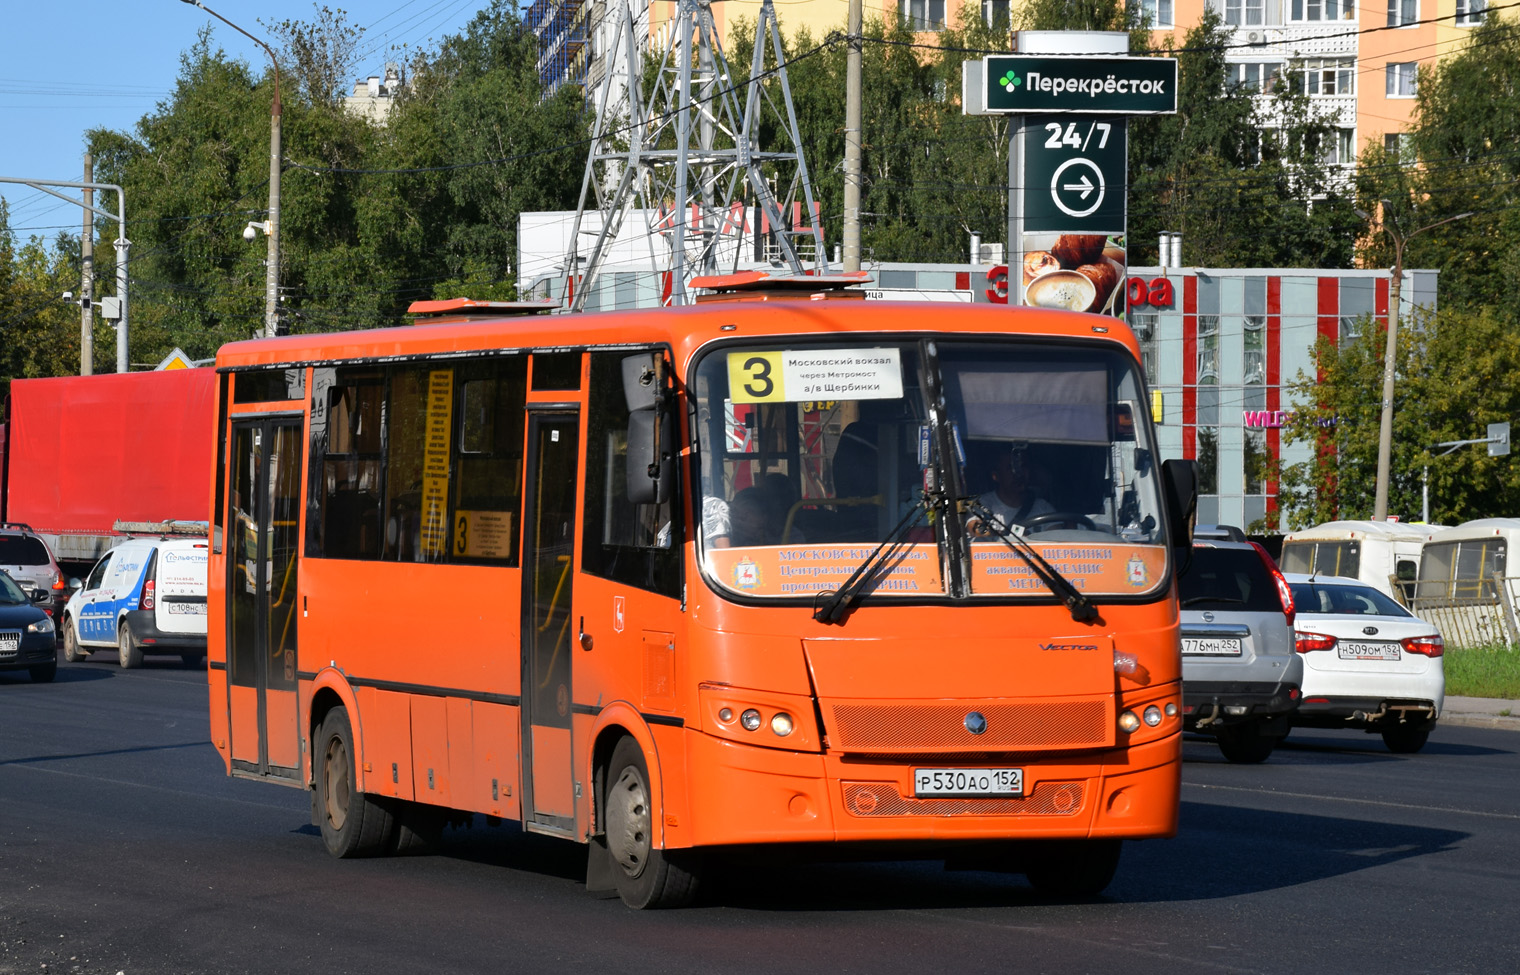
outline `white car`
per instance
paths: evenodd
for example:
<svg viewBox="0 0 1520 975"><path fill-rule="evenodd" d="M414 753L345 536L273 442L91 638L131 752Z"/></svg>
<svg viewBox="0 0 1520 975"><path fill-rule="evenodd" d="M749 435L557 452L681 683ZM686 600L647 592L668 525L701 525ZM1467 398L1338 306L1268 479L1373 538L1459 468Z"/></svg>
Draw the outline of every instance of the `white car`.
<svg viewBox="0 0 1520 975"><path fill-rule="evenodd" d="M1380 734L1391 752L1416 753L1425 743L1438 718L1444 701L1443 641L1436 625L1414 616L1388 595L1364 582L1352 578L1286 573L1296 608L1296 650L1304 659L1302 702L1292 719L1295 727L1337 728L1356 727Z"/></svg>

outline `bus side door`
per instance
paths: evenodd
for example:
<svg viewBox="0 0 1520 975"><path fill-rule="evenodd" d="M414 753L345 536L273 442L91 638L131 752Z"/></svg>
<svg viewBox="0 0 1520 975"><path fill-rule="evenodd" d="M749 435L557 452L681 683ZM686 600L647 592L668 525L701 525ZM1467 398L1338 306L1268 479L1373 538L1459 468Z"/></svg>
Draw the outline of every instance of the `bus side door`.
<svg viewBox="0 0 1520 975"><path fill-rule="evenodd" d="M580 417L576 407L537 407L529 406L527 440L527 475L523 518L522 681L523 823L530 830L573 836L576 803L572 741L572 643L577 637L572 610L577 503Z"/></svg>
<svg viewBox="0 0 1520 975"><path fill-rule="evenodd" d="M300 731L297 706L296 649L296 575L299 548L298 521L302 452L302 419L286 417L235 418L232 429L226 597L231 760L236 770L255 775L300 778Z"/></svg>

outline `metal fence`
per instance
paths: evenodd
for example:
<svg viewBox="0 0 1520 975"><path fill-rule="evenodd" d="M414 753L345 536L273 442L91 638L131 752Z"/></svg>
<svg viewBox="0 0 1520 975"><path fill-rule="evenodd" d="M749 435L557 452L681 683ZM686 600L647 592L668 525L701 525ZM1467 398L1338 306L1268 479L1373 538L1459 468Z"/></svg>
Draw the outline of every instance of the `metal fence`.
<svg viewBox="0 0 1520 975"><path fill-rule="evenodd" d="M1520 577L1505 577L1496 573L1489 579L1405 582L1395 588L1415 615L1433 623L1438 627L1447 648L1467 648L1483 646L1520 644L1520 624L1517 620L1516 602L1520 599Z"/></svg>

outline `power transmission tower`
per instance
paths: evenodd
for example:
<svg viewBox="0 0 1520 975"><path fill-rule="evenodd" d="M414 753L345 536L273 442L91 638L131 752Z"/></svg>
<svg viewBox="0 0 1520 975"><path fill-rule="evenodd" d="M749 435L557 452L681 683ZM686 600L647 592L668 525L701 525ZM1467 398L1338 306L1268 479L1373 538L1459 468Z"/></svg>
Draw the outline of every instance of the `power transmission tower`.
<svg viewBox="0 0 1520 975"><path fill-rule="evenodd" d="M818 274L828 270L820 223L802 151L775 12L771 0L764 0L758 18L750 78L744 85L735 83L715 28L709 0L678 0L677 17L666 26L666 40L647 100L644 96L644 63L635 37L633 11L624 5L607 59L594 133L566 259L566 273L574 291L570 311L582 311L629 212L638 212L649 253L649 270L669 272L668 304L689 303L688 282L698 275L719 273L724 263L736 269L746 242L762 231L750 216L749 204L757 208L777 244L776 258L797 274L805 274L803 241L811 238L812 262ZM586 257L580 246L582 220L592 210L600 212L601 225ZM762 124L770 124L790 146L766 152L757 145ZM775 64L765 69L767 50Z"/></svg>

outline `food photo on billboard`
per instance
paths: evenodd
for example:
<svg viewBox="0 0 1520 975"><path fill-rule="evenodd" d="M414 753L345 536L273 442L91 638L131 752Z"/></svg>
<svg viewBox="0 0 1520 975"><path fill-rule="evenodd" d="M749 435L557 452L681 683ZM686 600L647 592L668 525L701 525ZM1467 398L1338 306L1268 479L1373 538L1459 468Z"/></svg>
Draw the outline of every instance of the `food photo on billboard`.
<svg viewBox="0 0 1520 975"><path fill-rule="evenodd" d="M1124 283L1126 276L1126 259L1123 238L1100 234L1026 234L1023 238L1020 290L1025 305L1105 314L1120 317L1125 313Z"/></svg>

